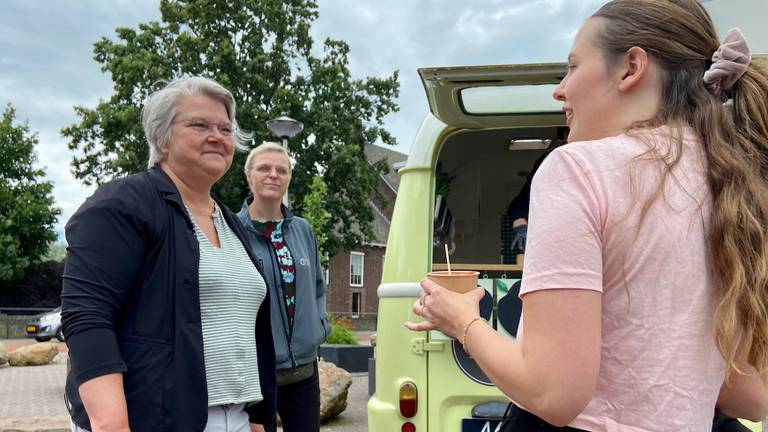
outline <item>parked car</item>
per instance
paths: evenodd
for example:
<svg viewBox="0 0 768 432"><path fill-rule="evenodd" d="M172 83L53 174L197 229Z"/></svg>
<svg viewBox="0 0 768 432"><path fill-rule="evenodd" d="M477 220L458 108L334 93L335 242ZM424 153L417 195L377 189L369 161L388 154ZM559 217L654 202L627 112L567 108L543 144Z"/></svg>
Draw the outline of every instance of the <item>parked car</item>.
<svg viewBox="0 0 768 432"><path fill-rule="evenodd" d="M27 337L35 338L39 342L44 342L55 338L63 342L65 339L62 328L61 321L61 307L52 310L35 316L26 326Z"/></svg>

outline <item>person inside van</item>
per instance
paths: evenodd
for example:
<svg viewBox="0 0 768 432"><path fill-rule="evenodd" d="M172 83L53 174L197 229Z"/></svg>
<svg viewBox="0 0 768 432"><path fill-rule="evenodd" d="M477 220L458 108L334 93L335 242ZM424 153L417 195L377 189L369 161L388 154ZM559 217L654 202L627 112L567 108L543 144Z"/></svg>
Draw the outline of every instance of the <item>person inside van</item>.
<svg viewBox="0 0 768 432"><path fill-rule="evenodd" d="M436 329L456 338L503 393L515 402L502 430L569 430L610 431L711 430L715 406L726 415L758 421L768 415L768 241L768 65L752 60L746 40L738 29L729 30L721 44L709 15L696 0L614 0L601 7L578 31L568 59L569 71L553 94L562 104L570 131L569 144L554 151L542 164L532 184L528 241L521 292L523 315L517 341L501 336L479 317L478 302L485 290L456 295L426 278L421 283L422 293L412 310L425 321L405 324L413 331Z"/></svg>
<svg viewBox="0 0 768 432"><path fill-rule="evenodd" d="M532 181L541 164L547 156L559 146L567 142L568 132L568 128L560 126L557 130L557 138L552 140L550 145L541 157L535 161L533 167L526 177L526 180L518 194L511 201L507 209L507 221L512 224L513 235L509 248L511 257L519 253L524 253L527 236L527 230L529 214L530 192Z"/></svg>

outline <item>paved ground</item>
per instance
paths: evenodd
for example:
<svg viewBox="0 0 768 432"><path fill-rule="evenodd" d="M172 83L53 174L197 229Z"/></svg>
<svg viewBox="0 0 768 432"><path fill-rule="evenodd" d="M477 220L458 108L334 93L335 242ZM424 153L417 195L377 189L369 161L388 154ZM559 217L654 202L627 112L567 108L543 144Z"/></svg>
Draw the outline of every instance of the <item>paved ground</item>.
<svg viewBox="0 0 768 432"><path fill-rule="evenodd" d="M69 420L63 398L66 364L52 364L44 366L16 367L4 366L0 367L0 432L69 432ZM368 373L354 373L352 377L352 385L349 390L347 409L338 417L325 424L321 428L323 432L367 432L366 404L368 399ZM18 346L34 342L23 340L0 340L9 351Z"/></svg>
<svg viewBox="0 0 768 432"><path fill-rule="evenodd" d="M66 364L54 364L43 366L15 367L4 366L0 368L0 425L0 431L7 432L18 430L23 431L34 431L38 430L53 431L64 431L68 430L69 421L63 398L64 384L64 379L66 372Z"/></svg>

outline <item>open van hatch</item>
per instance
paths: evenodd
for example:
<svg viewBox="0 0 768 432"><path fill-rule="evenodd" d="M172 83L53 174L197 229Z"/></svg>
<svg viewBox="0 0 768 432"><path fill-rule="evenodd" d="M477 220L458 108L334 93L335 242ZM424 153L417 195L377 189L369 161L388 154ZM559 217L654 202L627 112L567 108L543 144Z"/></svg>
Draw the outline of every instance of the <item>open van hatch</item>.
<svg viewBox="0 0 768 432"><path fill-rule="evenodd" d="M555 87L567 73L567 63L541 63L537 64L423 68L418 70L426 92L432 114L447 125L462 128L490 128L495 127L559 125L563 124L561 104L552 98L552 93Z"/></svg>

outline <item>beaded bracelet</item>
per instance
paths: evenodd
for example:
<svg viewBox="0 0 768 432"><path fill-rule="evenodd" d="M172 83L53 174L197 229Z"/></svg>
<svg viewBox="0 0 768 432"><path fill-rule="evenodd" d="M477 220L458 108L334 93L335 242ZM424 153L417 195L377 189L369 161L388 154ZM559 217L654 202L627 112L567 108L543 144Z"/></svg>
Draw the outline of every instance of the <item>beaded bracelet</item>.
<svg viewBox="0 0 768 432"><path fill-rule="evenodd" d="M461 337L460 342L465 351L470 358L473 358L467 349L466 344L466 339L468 332L468 331L472 324L479 320L485 321L487 324L487 320L481 317L476 317L472 319L465 325L462 338Z"/></svg>

